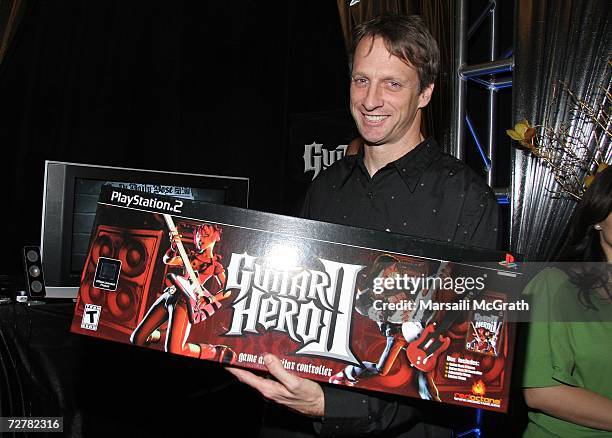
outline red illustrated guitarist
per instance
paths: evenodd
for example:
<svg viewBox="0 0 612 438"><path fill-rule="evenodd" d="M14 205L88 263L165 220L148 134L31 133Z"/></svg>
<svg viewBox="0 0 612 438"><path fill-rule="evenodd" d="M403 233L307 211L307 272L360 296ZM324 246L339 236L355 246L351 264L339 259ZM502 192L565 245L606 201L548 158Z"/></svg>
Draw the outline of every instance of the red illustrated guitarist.
<svg viewBox="0 0 612 438"><path fill-rule="evenodd" d="M352 386L356 385L360 379L376 376L387 376L401 351L407 348L410 352L410 343L421 338L424 332L430 329L430 321L434 316L433 312L424 310L418 303L436 299L437 290L433 288L422 288L413 294L407 291L392 288L376 293L372 287L375 278L383 279L392 278L402 275L419 276L419 270L403 263L393 256L386 254L377 258L373 265L369 274L365 274L363 288L358 290L355 307L358 313L368 317L377 323L381 332L386 338L386 346L378 358L378 362L362 361L362 365L349 365L329 379L330 383ZM428 376L424 373L432 371L433 367L424 369L411 363L417 368L416 379L419 394L422 399L430 400L434 397L430 392L428 386ZM387 311L384 307L382 311L375 310L374 302L378 301L388 303L397 303L410 300L415 303L414 310ZM447 262L441 262L434 277L447 278L450 274L452 265ZM431 364L435 363L436 355Z"/></svg>
<svg viewBox="0 0 612 438"><path fill-rule="evenodd" d="M163 215L168 226L171 245L162 258L164 263L171 267L183 268L180 276L175 273L166 274L171 286L166 287L163 293L151 306L132 334L130 340L133 344L140 345L159 341L161 337L160 327L166 322L168 322L164 349L168 352L230 364L235 361L235 354L229 347L221 345L201 344L187 342L193 324L198 324L214 314L221 305L221 301L231 294L224 291L226 275L217 255L213 252L215 244L221 239L221 228L216 225L205 224L196 226L193 233L194 249L187 252L183 246L180 234L169 215ZM213 295L212 291L221 291Z"/></svg>

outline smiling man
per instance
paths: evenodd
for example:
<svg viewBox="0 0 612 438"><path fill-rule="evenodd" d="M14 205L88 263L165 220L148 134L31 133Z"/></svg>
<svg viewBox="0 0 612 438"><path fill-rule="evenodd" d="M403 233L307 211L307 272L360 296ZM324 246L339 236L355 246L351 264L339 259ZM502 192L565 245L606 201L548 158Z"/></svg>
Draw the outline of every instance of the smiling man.
<svg viewBox="0 0 612 438"><path fill-rule="evenodd" d="M351 112L366 146L364 161L369 174L373 176L385 165L398 159L416 147L423 139L420 132L421 109L429 103L433 89L433 83L421 84L417 71L410 63L390 53L383 38L378 35L360 41L355 51L351 81Z"/></svg>
<svg viewBox="0 0 612 438"><path fill-rule="evenodd" d="M343 158L317 177L308 192L302 214L306 218L493 249L497 246L498 214L494 194L478 175L460 161L442 152L433 138L424 139L420 130L423 109L430 101L439 64L439 53L437 45L419 16L378 16L356 27L353 36L350 109L364 143L358 154ZM332 436L355 436L382 432L386 436L417 437L451 436L451 429L432 425L447 418L421 409L423 405L405 398L368 395L339 387L319 384L296 376L285 370L279 360L271 355L265 355L265 363L275 380L262 378L244 370L230 369L239 380L256 388L267 398L314 419L309 432ZM268 423L263 432L264 436L308 436L309 430L297 431L299 422L287 413L282 416L286 430ZM351 376L334 376L333 383L350 383ZM397 333L383 333L391 337Z"/></svg>

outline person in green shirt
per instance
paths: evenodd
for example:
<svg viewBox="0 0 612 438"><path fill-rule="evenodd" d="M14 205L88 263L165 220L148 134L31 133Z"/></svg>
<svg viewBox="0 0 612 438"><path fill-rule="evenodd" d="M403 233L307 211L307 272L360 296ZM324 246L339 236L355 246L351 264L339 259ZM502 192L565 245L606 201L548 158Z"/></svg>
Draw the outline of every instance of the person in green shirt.
<svg viewBox="0 0 612 438"><path fill-rule="evenodd" d="M561 263L558 268L545 269L530 282L525 291L532 301L533 320L528 329L522 387L528 409L529 422L523 437L612 437L612 279L611 273L612 253L612 166L597 176L572 215L568 237L558 259ZM587 264L581 262L604 262Z"/></svg>

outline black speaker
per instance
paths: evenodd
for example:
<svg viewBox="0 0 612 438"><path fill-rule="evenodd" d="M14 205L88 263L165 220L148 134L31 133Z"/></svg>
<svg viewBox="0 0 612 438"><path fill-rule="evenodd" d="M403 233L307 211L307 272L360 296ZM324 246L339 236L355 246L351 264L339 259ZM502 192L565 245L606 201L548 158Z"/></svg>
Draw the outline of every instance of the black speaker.
<svg viewBox="0 0 612 438"><path fill-rule="evenodd" d="M23 249L23 258L25 273L25 277L26 291L29 297L34 298L44 298L46 295L43 270L40 252L40 248L37 246L25 246Z"/></svg>

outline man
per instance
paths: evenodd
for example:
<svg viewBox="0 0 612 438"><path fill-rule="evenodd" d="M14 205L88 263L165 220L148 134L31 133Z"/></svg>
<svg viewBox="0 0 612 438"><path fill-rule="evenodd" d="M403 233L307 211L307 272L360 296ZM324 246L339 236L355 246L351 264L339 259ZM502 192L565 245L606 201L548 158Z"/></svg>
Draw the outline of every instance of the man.
<svg viewBox="0 0 612 438"><path fill-rule="evenodd" d="M442 153L433 139L424 139L420 131L422 110L430 101L439 64L439 54L437 44L418 16L378 16L357 27L354 33L350 97L350 109L364 143L358 155L344 157L320 175L309 189L303 209L303 216L312 219L423 237L457 243L492 248L497 244L497 208L494 195L481 179L459 160ZM245 370L230 369L239 380L259 390L266 398L307 416L314 417L316 431L322 435L351 436L385 431L385 436L451 436L448 429L439 429L422 422L427 419L413 400L371 395L337 387L319 384L296 376L285 370L274 355L265 355L264 361L274 380L261 378Z"/></svg>

